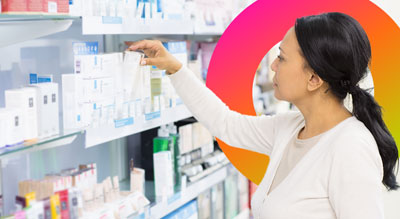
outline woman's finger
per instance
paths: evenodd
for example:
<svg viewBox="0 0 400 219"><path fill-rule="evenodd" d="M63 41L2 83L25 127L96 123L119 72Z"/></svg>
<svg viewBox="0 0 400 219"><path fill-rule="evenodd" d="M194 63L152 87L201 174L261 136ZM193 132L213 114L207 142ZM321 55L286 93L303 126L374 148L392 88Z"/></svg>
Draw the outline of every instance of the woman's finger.
<svg viewBox="0 0 400 219"><path fill-rule="evenodd" d="M157 64L157 59L155 58L143 58L140 63L142 65L153 65L157 66L158 62Z"/></svg>

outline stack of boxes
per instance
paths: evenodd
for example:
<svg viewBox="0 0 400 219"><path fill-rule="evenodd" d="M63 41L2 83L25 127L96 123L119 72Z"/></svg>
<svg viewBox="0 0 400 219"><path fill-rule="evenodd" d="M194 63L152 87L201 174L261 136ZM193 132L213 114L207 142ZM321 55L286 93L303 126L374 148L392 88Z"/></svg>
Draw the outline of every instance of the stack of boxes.
<svg viewBox="0 0 400 219"><path fill-rule="evenodd" d="M211 134L204 126L199 123L194 123L179 127L180 141L180 155L185 158L186 164L189 164L193 160L201 158L206 156L214 151L213 138Z"/></svg>
<svg viewBox="0 0 400 219"><path fill-rule="evenodd" d="M123 53L99 54L80 54L75 56L74 63L74 74L62 74L64 129L71 129L94 128L112 125L116 128L134 124L134 118L144 117L147 121L161 116L160 115L162 110L176 106L180 101L169 79L165 74L165 70L160 70L152 66L142 66L139 64L144 55L138 52L131 52L127 51ZM177 57L185 64L187 61L185 42L172 42L166 44Z"/></svg>
<svg viewBox="0 0 400 219"><path fill-rule="evenodd" d="M54 83L42 83L18 89L5 90L5 109L0 109L0 135L0 148L5 147L10 147L18 145L26 141L36 142L38 138L47 138L59 134L59 117L58 94L58 84Z"/></svg>

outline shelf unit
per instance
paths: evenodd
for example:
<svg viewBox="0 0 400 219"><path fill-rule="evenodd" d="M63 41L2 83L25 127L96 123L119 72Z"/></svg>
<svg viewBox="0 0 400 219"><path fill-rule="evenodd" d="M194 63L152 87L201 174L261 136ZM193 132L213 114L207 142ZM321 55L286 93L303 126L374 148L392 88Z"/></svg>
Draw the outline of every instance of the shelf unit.
<svg viewBox="0 0 400 219"><path fill-rule="evenodd" d="M191 117L191 114L185 105L181 104L175 107L166 109L161 111L159 115L157 115L153 118L148 120L144 117L134 118L134 122L132 125L126 126L119 128L114 128L114 125L99 127L101 128L90 128L86 130L86 148L110 141L144 131L163 125L174 122Z"/></svg>
<svg viewBox="0 0 400 219"><path fill-rule="evenodd" d="M196 29L194 22L189 20L181 21L166 21L161 23L157 20L132 20L115 17L75 17L64 15L16 15L0 14L0 31L8 34L3 34L0 38L0 47L35 39L64 31L69 29L73 22L81 22L83 35L108 35L112 34L117 35L127 34L148 35L186 35L201 36L205 35L216 36L221 36L223 31L219 28L203 29ZM152 119L140 118L136 118L133 125L117 128L112 127L90 128L83 130L64 131L59 135L40 140L32 144L24 144L15 148L0 150L0 164L2 159L6 159L23 154L62 146L70 144L80 135L85 135L85 148L94 146L148 130L169 123L174 122L188 118L192 116L188 109L182 103L176 107L161 111L160 115ZM166 200L160 202L152 201L148 214L153 218L160 218L165 216L197 197L203 192L209 189L213 186L223 181L228 176L228 166L220 164L218 167L212 168L200 177L194 183L190 183L184 190L176 193ZM146 182L146 190L154 189L154 184L151 182ZM121 188L126 187L129 181L121 181ZM129 218L136 218L137 213L133 213Z"/></svg>

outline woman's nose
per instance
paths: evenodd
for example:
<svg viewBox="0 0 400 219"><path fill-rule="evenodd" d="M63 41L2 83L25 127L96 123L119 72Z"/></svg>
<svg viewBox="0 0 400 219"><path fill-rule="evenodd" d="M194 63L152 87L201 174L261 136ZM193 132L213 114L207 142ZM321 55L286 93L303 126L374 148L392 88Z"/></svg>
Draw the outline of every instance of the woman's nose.
<svg viewBox="0 0 400 219"><path fill-rule="evenodd" d="M271 65L271 70L275 72L276 72L277 68L277 59L279 58L275 58L272 64Z"/></svg>

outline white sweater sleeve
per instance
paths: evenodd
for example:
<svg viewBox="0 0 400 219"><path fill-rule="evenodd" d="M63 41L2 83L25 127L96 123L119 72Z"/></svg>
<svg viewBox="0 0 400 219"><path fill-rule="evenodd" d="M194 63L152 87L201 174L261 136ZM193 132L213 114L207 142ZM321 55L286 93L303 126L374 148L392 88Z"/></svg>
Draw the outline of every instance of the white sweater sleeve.
<svg viewBox="0 0 400 219"><path fill-rule="evenodd" d="M195 76L193 72L186 67L182 67L179 71L174 74L169 76L176 91L196 119L208 129L213 136L215 136L231 146L270 155L273 147L274 137L275 116L250 116L240 114L231 110L209 89L198 79Z"/></svg>
<svg viewBox="0 0 400 219"><path fill-rule="evenodd" d="M376 144L369 142L364 138L360 140L353 140L350 135L348 141L339 146L335 152L329 182L329 199L338 219L352 219L356 218L371 219L384 219L384 213L382 191L382 187L383 169L381 160Z"/></svg>

